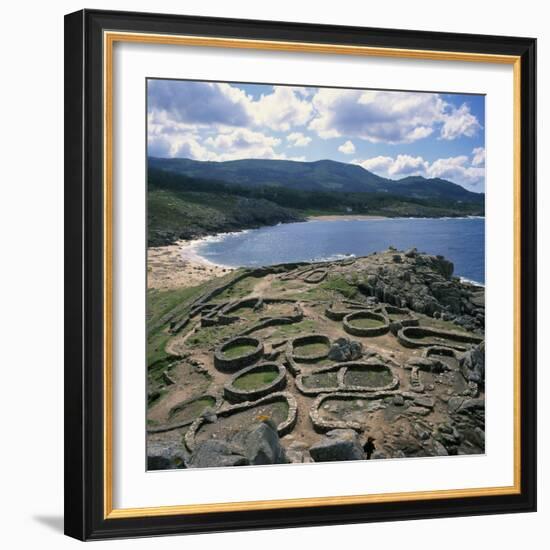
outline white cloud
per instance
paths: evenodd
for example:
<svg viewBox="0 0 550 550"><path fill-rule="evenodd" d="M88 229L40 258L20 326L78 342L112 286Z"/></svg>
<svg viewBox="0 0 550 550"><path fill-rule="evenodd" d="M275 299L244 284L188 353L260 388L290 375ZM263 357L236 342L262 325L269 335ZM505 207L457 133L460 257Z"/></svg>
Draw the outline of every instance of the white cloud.
<svg viewBox="0 0 550 550"><path fill-rule="evenodd" d="M473 149L472 154L473 158L472 159L472 165L475 166L484 166L485 164L485 148L483 147L478 147Z"/></svg>
<svg viewBox="0 0 550 550"><path fill-rule="evenodd" d="M361 165L366 169L377 173L377 174L392 178L399 178L412 175L425 175L428 167L429 163L419 156L415 157L408 155L399 155L395 157L380 156L362 161L353 161L357 164Z"/></svg>
<svg viewBox="0 0 550 550"><path fill-rule="evenodd" d="M251 116L254 123L258 126L266 126L271 129L278 131L287 131L296 126L302 126L306 124L312 116L313 108L310 100L301 88L297 88L284 86L279 86L274 89L273 93L261 96L259 100L254 101L250 100L247 106L247 111Z"/></svg>
<svg viewBox="0 0 550 550"><path fill-rule="evenodd" d="M469 107L464 103L459 109L454 109L444 117L443 125L441 129L441 138L447 140L452 140L461 136L473 137L481 127L481 126L476 117L470 112Z"/></svg>
<svg viewBox="0 0 550 550"><path fill-rule="evenodd" d="M481 190L485 176L485 169L471 163L466 155L438 159L431 163L419 156L415 157L407 155L397 155L397 157L379 156L364 160L354 159L353 163L360 165L364 168L381 176L395 179L399 179L408 176L417 175L429 178L441 178L474 190Z"/></svg>
<svg viewBox="0 0 550 550"><path fill-rule="evenodd" d="M471 165L467 156L463 155L461 156L445 158L436 160L429 166L428 173L429 177L446 179L464 186L471 187L475 187L484 182L485 172L484 168Z"/></svg>
<svg viewBox="0 0 550 550"><path fill-rule="evenodd" d="M354 136L375 143L398 143L409 142L426 137L433 132L433 126L441 117L446 103L436 94L350 90L320 89L312 100L317 114L310 124L310 128L316 130L321 137L326 138L346 136Z"/></svg>
<svg viewBox="0 0 550 550"><path fill-rule="evenodd" d="M286 139L292 146L297 147L303 147L308 145L312 140L312 138L304 135L303 133L298 132L294 132L288 135L287 135Z"/></svg>
<svg viewBox="0 0 550 550"><path fill-rule="evenodd" d="M320 137L327 139L341 137L356 137L374 143L410 143L427 137L439 130L441 139L452 140L462 135L473 136L481 126L465 103L459 109L443 100L439 94L377 91L320 89L312 99L316 114L309 124L309 128L316 131Z"/></svg>
<svg viewBox="0 0 550 550"><path fill-rule="evenodd" d="M196 138L190 135L180 134L169 134L167 135L157 135L149 136L148 141L148 155L158 157L181 158L190 158L198 160L215 160L215 155L202 146Z"/></svg>
<svg viewBox="0 0 550 550"><path fill-rule="evenodd" d="M348 140L346 142L338 147L338 151L348 155L353 154L357 151L356 150L355 146L352 141Z"/></svg>
<svg viewBox="0 0 550 550"><path fill-rule="evenodd" d="M280 156L273 149L281 144L281 139L270 136L244 128L237 129L221 133L214 137L209 137L203 142L206 146L217 150L214 154L217 160L230 160L246 158L279 158Z"/></svg>
<svg viewBox="0 0 550 550"><path fill-rule="evenodd" d="M391 157L385 156L378 156L363 160L355 159L351 162L354 164L358 164L367 170L374 172L379 175L387 177L389 175L388 171L395 160Z"/></svg>
<svg viewBox="0 0 550 550"><path fill-rule="evenodd" d="M166 80L149 80L148 85L148 109L150 114L175 123L182 123L206 127L214 125L244 126L250 123L250 115L248 111L248 106L250 99L243 91L228 84L188 81Z"/></svg>

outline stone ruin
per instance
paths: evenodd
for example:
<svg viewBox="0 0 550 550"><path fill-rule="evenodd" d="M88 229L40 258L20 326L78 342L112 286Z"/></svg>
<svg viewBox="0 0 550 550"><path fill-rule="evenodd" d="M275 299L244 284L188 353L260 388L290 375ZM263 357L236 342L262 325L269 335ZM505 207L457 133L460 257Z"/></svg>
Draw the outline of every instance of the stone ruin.
<svg viewBox="0 0 550 550"><path fill-rule="evenodd" d="M457 454L472 454L484 452L484 350L482 289L455 280L447 260L412 252L390 252L325 264L279 266L238 272L230 281L196 298L183 318L167 318L163 320L171 337L173 360L155 389L161 395L150 407L148 433L149 465L151 469L360 459ZM206 392L178 400L179 395L194 393L185 380L190 368L210 377ZM206 332L213 341L197 348L188 345L190 338ZM338 293L331 284L335 279L341 287L356 289L353 299ZM236 299L225 299L228 289L249 294ZM364 453L370 443L375 447Z"/></svg>

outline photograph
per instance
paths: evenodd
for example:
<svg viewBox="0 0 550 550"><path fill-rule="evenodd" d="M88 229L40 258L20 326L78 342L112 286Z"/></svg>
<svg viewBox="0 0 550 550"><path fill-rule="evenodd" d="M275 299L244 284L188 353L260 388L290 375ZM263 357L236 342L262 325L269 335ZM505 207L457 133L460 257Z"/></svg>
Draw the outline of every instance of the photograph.
<svg viewBox="0 0 550 550"><path fill-rule="evenodd" d="M291 82L266 83L193 80L154 77L145 79L146 153L138 162L146 163L147 276L146 301L146 365L145 395L147 471L265 465L298 465L306 469L314 463L443 457L450 462L458 455L485 455L485 142L486 136L485 95L433 90L397 90L315 86Z"/></svg>

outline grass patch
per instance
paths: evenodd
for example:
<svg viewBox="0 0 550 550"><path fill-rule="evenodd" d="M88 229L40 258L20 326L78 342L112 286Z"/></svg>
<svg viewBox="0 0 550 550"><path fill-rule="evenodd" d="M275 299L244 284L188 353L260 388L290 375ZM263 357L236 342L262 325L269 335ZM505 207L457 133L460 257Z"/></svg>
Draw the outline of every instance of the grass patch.
<svg viewBox="0 0 550 550"><path fill-rule="evenodd" d="M347 370L344 379L344 383L348 385L352 385L364 387L381 387L389 385L393 381L393 376L389 369L371 369L363 367L352 367Z"/></svg>
<svg viewBox="0 0 550 550"><path fill-rule="evenodd" d="M227 288L220 294L216 295L216 301L225 301L239 299L244 297L252 293L254 287L263 277L256 277L250 276L244 278Z"/></svg>
<svg viewBox="0 0 550 550"><path fill-rule="evenodd" d="M242 331L246 325L240 322L222 326L203 327L199 328L197 332L191 336L186 341L186 345L191 348L205 349L216 346L222 342L231 339Z"/></svg>
<svg viewBox="0 0 550 550"><path fill-rule="evenodd" d="M341 277L331 277L322 283L321 283L320 287L324 289L333 293L337 293L346 298L351 299L355 297L358 293L357 287L351 284Z"/></svg>
<svg viewBox="0 0 550 550"><path fill-rule="evenodd" d="M170 414L170 419L172 420L176 417L181 421L190 420L196 418L208 407L213 407L216 402L214 398L210 396L204 396L186 404L174 407Z"/></svg>
<svg viewBox="0 0 550 550"><path fill-rule="evenodd" d="M313 343L310 343L298 346L294 348L294 352L299 355L306 356L312 356L324 354L328 353L329 347L324 343L317 342Z"/></svg>
<svg viewBox="0 0 550 550"><path fill-rule="evenodd" d="M376 319L366 318L356 318L349 321L349 325L359 328L377 328L383 326L384 322Z"/></svg>
<svg viewBox="0 0 550 550"><path fill-rule="evenodd" d="M239 377L233 382L233 386L238 389L247 391L261 388L270 384L277 378L279 374L278 369L272 366L265 366L267 367L260 368Z"/></svg>
<svg viewBox="0 0 550 550"><path fill-rule="evenodd" d="M248 344L238 344L228 348L223 351L223 355L228 359L234 359L241 356L248 355L253 352L256 348L256 346Z"/></svg>
<svg viewBox="0 0 550 550"><path fill-rule="evenodd" d="M256 317L254 310L252 307L245 306L237 309L229 313L230 316L235 316L240 317L244 319L250 320L251 318Z"/></svg>
<svg viewBox="0 0 550 550"><path fill-rule="evenodd" d="M165 348L167 341L171 338L171 334L167 332L171 320L181 318L189 313L192 302L205 290L207 284L194 287L166 290L149 289L147 292L147 365L151 365L168 357Z"/></svg>
<svg viewBox="0 0 550 550"><path fill-rule="evenodd" d="M278 326L276 330L272 333L271 338L287 338L291 336L297 335L301 333L308 333L313 331L317 326L315 322L308 319L306 319L296 323L291 324Z"/></svg>

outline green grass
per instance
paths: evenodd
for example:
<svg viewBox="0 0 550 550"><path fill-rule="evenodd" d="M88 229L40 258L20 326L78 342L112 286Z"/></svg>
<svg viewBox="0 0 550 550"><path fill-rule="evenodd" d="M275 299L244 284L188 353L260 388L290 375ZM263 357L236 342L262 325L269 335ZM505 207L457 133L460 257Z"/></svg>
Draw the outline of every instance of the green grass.
<svg viewBox="0 0 550 550"><path fill-rule="evenodd" d="M329 277L329 279L321 283L320 287L328 291L339 294L348 299L353 299L358 293L357 287L351 284L341 277Z"/></svg>
<svg viewBox="0 0 550 550"><path fill-rule="evenodd" d="M256 348L256 346L248 344L239 344L230 347L224 350L223 355L228 359L232 359L252 353Z"/></svg>
<svg viewBox="0 0 550 550"><path fill-rule="evenodd" d="M171 412L169 417L172 419L177 416L180 416L179 420L182 421L198 417L206 408L214 406L216 402L214 398L210 396L204 396L184 405L174 407Z"/></svg>
<svg viewBox="0 0 550 550"><path fill-rule="evenodd" d="M303 333L308 333L314 330L317 326L314 321L306 319L297 323L285 325L278 326L271 336L275 339L278 338L286 338L297 335Z"/></svg>
<svg viewBox="0 0 550 550"><path fill-rule="evenodd" d="M234 381L233 385L235 388L247 391L261 388L270 384L276 379L279 373L277 368L273 367L264 367L243 375L239 377Z"/></svg>
<svg viewBox="0 0 550 550"><path fill-rule="evenodd" d="M301 345L294 347L294 352L299 355L306 356L312 356L324 354L328 353L329 347L324 343L309 343L307 344Z"/></svg>
<svg viewBox="0 0 550 550"><path fill-rule="evenodd" d="M223 301L239 299L244 297L248 295L252 292L254 287L261 279L261 277L256 277L250 276L243 279L232 285L226 289L220 294L215 297L216 301Z"/></svg>
<svg viewBox="0 0 550 550"><path fill-rule="evenodd" d="M173 318L180 318L189 313L191 302L196 298L204 291L205 285L180 289L166 290L147 290L147 363L149 366L168 357L165 348L167 341L172 337L168 331L169 321L167 317L173 314Z"/></svg>
<svg viewBox="0 0 550 550"><path fill-rule="evenodd" d="M350 325L359 328L377 328L383 326L384 322L379 320L368 318L358 318L350 320Z"/></svg>
<svg viewBox="0 0 550 550"><path fill-rule="evenodd" d="M230 316L234 316L241 317L245 319L249 319L254 316L254 310L252 307L248 307L244 306L246 307L241 307L229 313Z"/></svg>
<svg viewBox="0 0 550 550"><path fill-rule="evenodd" d="M186 345L191 348L208 348L219 344L224 341L232 338L241 332L244 329L242 323L234 323L230 325L207 327L202 327L194 334L186 340Z"/></svg>
<svg viewBox="0 0 550 550"><path fill-rule="evenodd" d="M179 321L190 313L194 301L202 294L217 287L225 281L229 281L238 275L241 271L235 271L221 278L215 279L194 287L165 290L149 289L147 293L147 365L150 366L169 357L165 350L166 345L172 336L169 330L171 320ZM202 329L201 336L207 338L209 334L208 329ZM223 335L223 327L215 327ZM203 330L207 331L203 336L202 334Z"/></svg>

